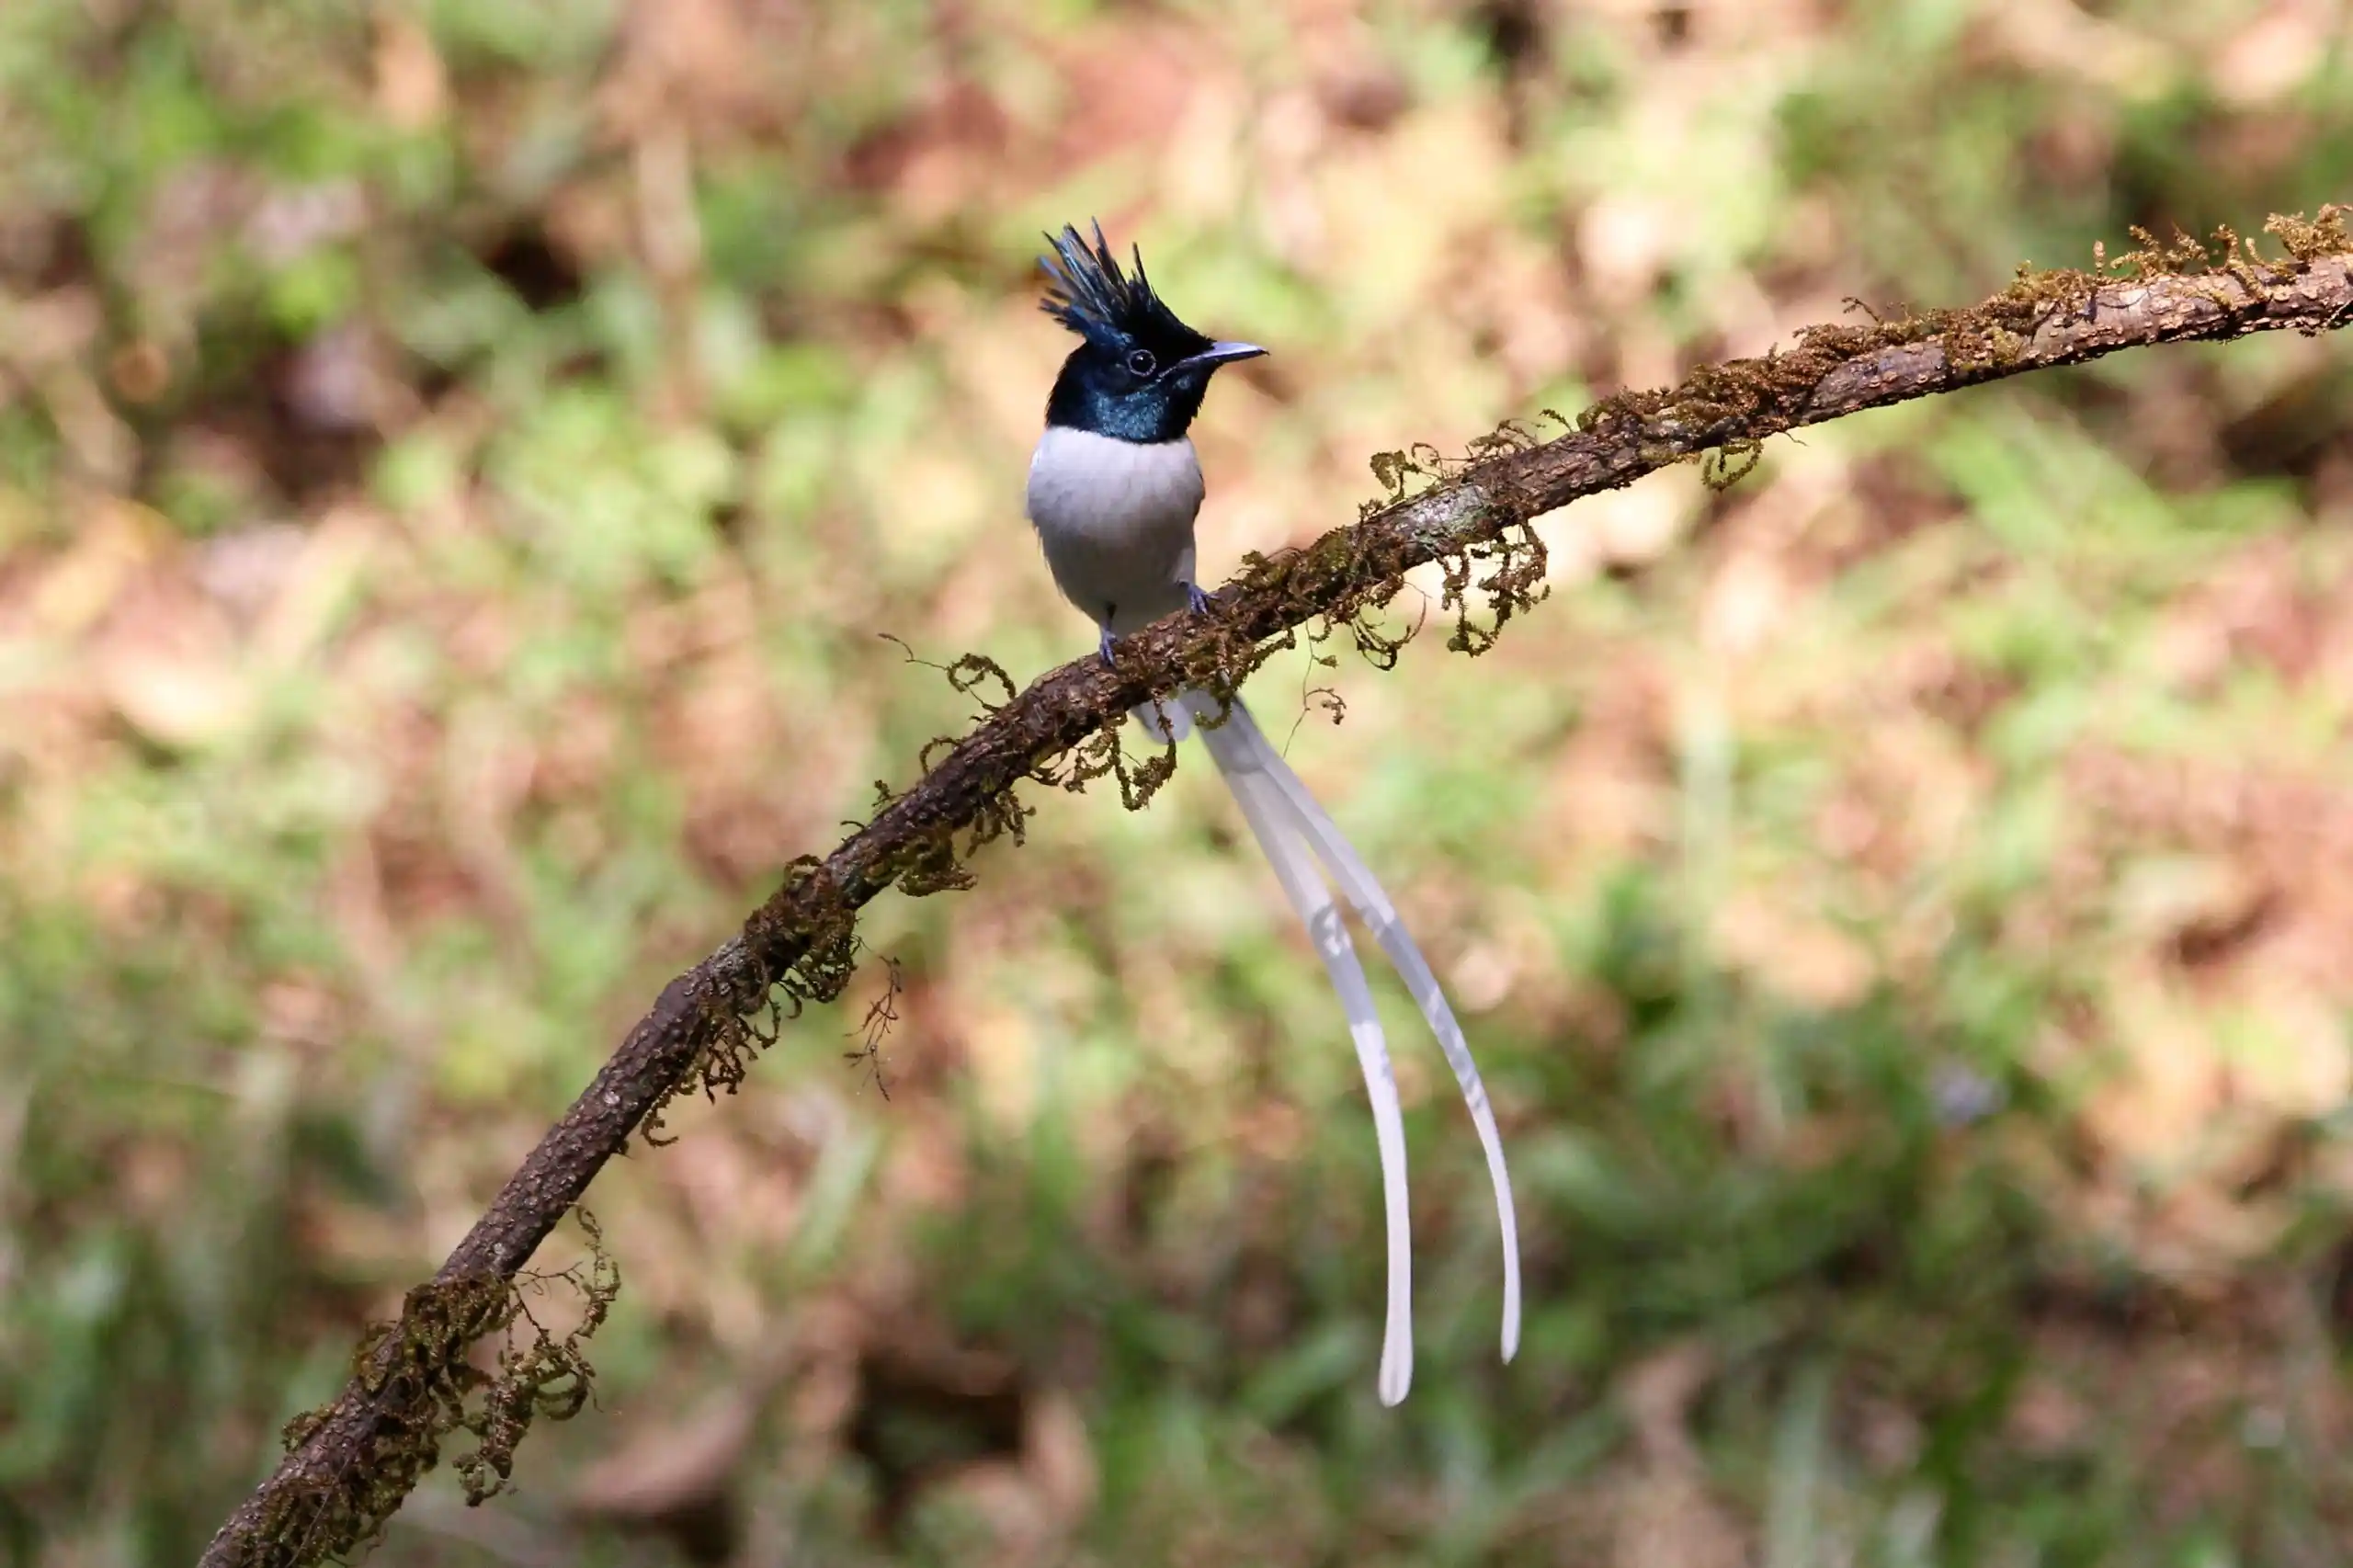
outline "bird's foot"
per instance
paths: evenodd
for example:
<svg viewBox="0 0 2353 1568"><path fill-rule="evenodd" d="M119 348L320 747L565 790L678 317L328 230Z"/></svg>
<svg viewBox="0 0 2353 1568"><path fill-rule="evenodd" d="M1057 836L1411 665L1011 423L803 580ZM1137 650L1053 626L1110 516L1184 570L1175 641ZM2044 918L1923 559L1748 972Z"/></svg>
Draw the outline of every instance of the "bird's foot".
<svg viewBox="0 0 2353 1568"><path fill-rule="evenodd" d="M1210 597L1197 584L1188 582L1184 585L1191 612L1197 615L1209 613L1211 608Z"/></svg>
<svg viewBox="0 0 2353 1568"><path fill-rule="evenodd" d="M1116 668L1114 651L1115 637L1108 625L1101 628L1098 647L1099 657L1107 668Z"/></svg>

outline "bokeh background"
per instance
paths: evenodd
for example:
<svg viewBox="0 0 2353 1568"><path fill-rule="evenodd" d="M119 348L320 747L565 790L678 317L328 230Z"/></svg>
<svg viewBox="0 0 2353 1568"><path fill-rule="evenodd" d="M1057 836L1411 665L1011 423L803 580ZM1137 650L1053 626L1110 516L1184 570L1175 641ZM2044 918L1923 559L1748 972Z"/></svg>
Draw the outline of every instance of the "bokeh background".
<svg viewBox="0 0 2353 1568"><path fill-rule="evenodd" d="M970 711L925 660L983 651L1024 678L1092 646L1035 558L1017 497L1063 335L1034 311L1039 230L1097 214L1197 324L1278 351L1220 380L1204 418L1206 574L1351 517L1375 450L1474 437L1876 305L1969 303L2037 264L2353 197L2353 56L2336 0L8 0L0 8L0 1541L13 1562L181 1563L275 1456L278 1424L337 1388L358 1332L426 1273L656 991ZM1045 792L1028 845L987 849L974 892L876 906L851 994L792 1025L736 1098L687 1102L590 1197L625 1289L594 1348L596 1407L526 1443L511 1494L473 1511L438 1476L375 1549L381 1564L796 1563L2333 1564L2353 1556L2353 377L2344 342L2290 339L2144 354L1808 430L1724 494L1683 469L1549 517L1552 598L1475 662L1422 638L1393 674L1281 656L1251 697L1395 892L1461 1006L1507 1128L1529 1246L1530 1319L1518 1363L1496 1366L1497 1251L1483 1169L1450 1083L1389 987L1415 1163L1421 1363L1405 1407L1374 1403L1381 1256L1373 1142L1336 1003L1211 772L1194 758L1150 810ZM904 990L876 1070L856 1031L895 968Z"/></svg>

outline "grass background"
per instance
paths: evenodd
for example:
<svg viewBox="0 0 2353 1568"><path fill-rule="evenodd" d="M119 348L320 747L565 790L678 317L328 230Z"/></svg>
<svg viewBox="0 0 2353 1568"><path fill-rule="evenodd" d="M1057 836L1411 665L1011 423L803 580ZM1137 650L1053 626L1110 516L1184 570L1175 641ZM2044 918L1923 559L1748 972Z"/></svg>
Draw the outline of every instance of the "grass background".
<svg viewBox="0 0 2353 1568"><path fill-rule="evenodd" d="M1323 530L1375 491L1365 459L1763 349L1847 305L1973 301L2013 268L2353 197L2353 53L2335 0L1489 0L1486 5L959 0L12 0L0 9L0 1544L43 1565L185 1562L275 1454L278 1425L338 1387L354 1338L429 1269L652 995L966 711L924 658L983 650L1024 677L1092 645L1035 558L1017 494L1063 335L1034 312L1037 231L1097 214L1198 325L1277 350L1221 381L1202 420L1204 574ZM1210 772L1192 758L1148 812L1058 796L964 894L878 904L850 996L791 1027L737 1099L688 1106L591 1193L625 1290L594 1348L597 1408L526 1443L510 1495L471 1511L441 1475L392 1521L380 1563L824 1563L2331 1564L2353 1552L2345 1353L2353 1330L2353 374L2337 340L2150 353L1809 430L1721 495L1683 469L1550 517L1552 600L1476 664L1417 641L1394 674L1279 659L1251 697L1395 893L1461 1008L1507 1131L1529 1245L1530 1318L1518 1363L1495 1366L1496 1241L1474 1141L1392 987L1415 1170L1421 1354L1411 1402L1379 1409L1380 1197L1369 1122L1330 992ZM906 987L879 1065L844 1060L889 960Z"/></svg>

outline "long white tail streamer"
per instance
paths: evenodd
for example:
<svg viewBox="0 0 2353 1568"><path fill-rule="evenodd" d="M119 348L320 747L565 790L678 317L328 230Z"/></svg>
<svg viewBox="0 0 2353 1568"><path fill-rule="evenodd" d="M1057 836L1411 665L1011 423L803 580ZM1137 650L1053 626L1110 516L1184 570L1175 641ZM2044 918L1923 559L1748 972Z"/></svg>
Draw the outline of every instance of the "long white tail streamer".
<svg viewBox="0 0 2353 1568"><path fill-rule="evenodd" d="M1206 692L1181 692L1165 728L1158 710L1140 708L1135 715L1151 736L1180 739L1195 725L1322 958L1343 1005L1371 1102L1381 1160L1388 1227L1389 1301L1379 1387L1384 1404L1403 1400L1411 1381L1410 1241L1402 1114L1382 1031L1367 981L1317 863L1366 925L1404 981L1452 1069L1485 1153L1498 1216L1506 1270L1500 1351L1506 1363L1516 1355L1522 1317L1516 1214L1509 1176L1490 1103L1465 1038L1430 968L1372 873L1236 697L1214 729L1221 704Z"/></svg>
<svg viewBox="0 0 2353 1568"><path fill-rule="evenodd" d="M1405 1144L1399 1096L1371 991L1338 909L1317 870L1308 844L1290 817L1277 785L1261 772L1225 769L1229 787L1297 914L1301 916L1340 997L1371 1106L1382 1173L1387 1233L1388 1301L1377 1390L1383 1403L1393 1406L1406 1397L1413 1369L1410 1219Z"/></svg>

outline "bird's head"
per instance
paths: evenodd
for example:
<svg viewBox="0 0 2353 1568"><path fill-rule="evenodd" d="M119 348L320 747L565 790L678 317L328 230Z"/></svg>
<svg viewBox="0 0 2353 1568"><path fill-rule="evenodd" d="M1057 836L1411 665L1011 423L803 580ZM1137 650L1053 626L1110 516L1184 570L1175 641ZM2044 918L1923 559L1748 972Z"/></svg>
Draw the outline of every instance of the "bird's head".
<svg viewBox="0 0 2353 1568"><path fill-rule="evenodd" d="M1184 435L1199 409L1210 379L1219 366L1267 352L1252 344L1213 340L1185 324L1154 293L1145 276L1139 250L1133 253L1133 275L1123 273L1097 224L1091 249L1073 225L1049 239L1054 254L1040 257L1050 286L1041 308L1085 341L1065 359L1048 404L1047 423L1140 443L1169 442Z"/></svg>

